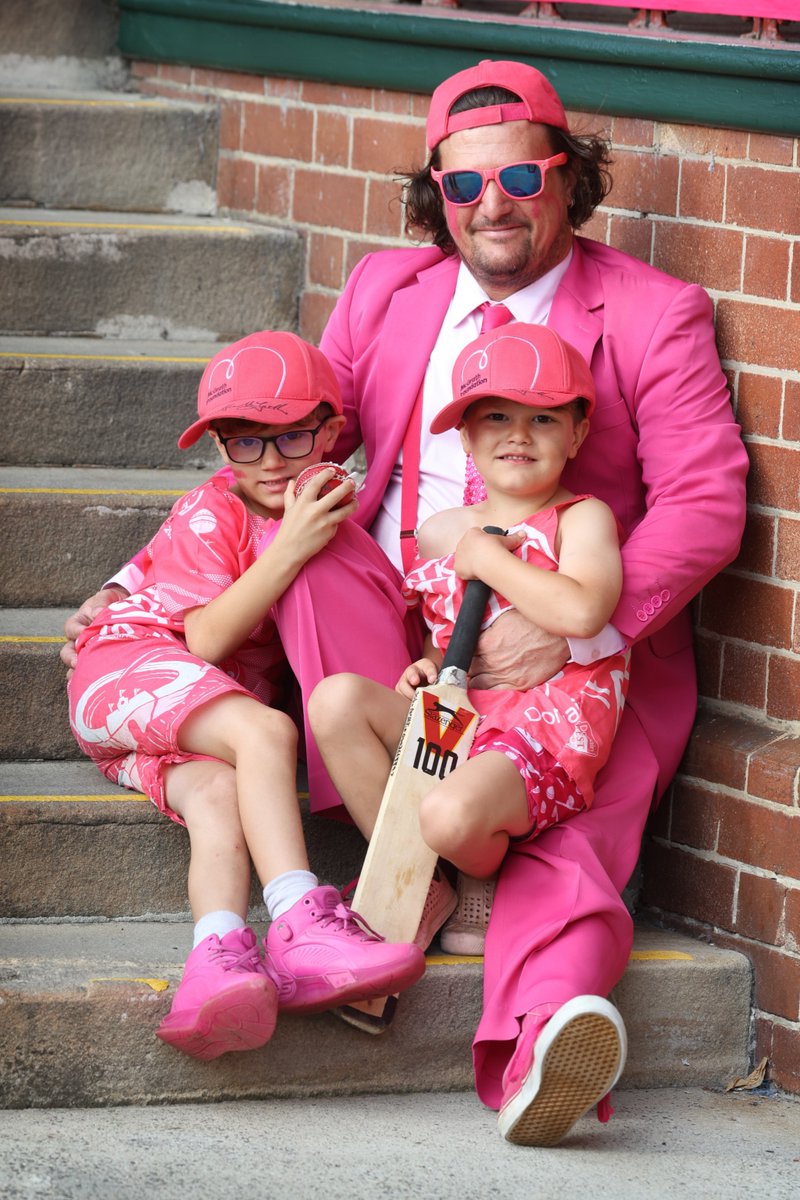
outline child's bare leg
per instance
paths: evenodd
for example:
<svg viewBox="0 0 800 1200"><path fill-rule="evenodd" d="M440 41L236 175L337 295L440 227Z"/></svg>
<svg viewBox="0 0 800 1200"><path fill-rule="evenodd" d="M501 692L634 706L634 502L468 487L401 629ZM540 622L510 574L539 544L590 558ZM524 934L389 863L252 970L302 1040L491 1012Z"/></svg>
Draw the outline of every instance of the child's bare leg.
<svg viewBox="0 0 800 1200"><path fill-rule="evenodd" d="M339 674L322 680L311 695L308 705L309 721L330 777L346 808L366 838L371 836L390 769L409 707L409 701L389 688L357 675Z"/></svg>
<svg viewBox="0 0 800 1200"><path fill-rule="evenodd" d="M231 693L217 698L191 714L181 726L178 739L182 749L189 752L210 754L235 767L239 818L247 846L262 884L285 872L309 869L296 790L297 732L293 722L287 715L241 693Z"/></svg>
<svg viewBox="0 0 800 1200"><path fill-rule="evenodd" d="M238 914L245 925L249 903L250 887L250 858L239 818L235 770L228 764L216 761L194 760L167 768L165 775L166 798L171 809L185 821L190 838L191 852L188 881L188 892L193 919L196 923L207 914L220 911Z"/></svg>
<svg viewBox="0 0 800 1200"><path fill-rule="evenodd" d="M423 799L420 809L420 826L423 838L439 855L453 863L465 874L478 878L489 878L497 871L507 851L510 837L525 834L530 826L525 785L517 768L505 755L497 751L488 751L469 760L449 775Z"/></svg>

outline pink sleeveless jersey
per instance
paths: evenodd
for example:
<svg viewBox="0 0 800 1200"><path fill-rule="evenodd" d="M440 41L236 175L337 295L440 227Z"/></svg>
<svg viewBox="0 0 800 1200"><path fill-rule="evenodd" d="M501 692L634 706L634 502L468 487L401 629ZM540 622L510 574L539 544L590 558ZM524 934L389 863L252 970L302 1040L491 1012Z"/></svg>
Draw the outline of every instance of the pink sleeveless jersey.
<svg viewBox="0 0 800 1200"><path fill-rule="evenodd" d="M525 691L470 689L469 696L481 716L481 735L518 728L544 746L574 779L589 807L594 797L593 781L607 759L623 708L628 685L629 651L624 652L585 666L572 662L543 684ZM409 603L422 602L423 612L436 647L446 651L466 584L455 575L453 553L441 558L417 562L405 579L403 592ZM581 496L537 513L507 531L525 533L526 539L514 552L519 558L547 570L558 570L555 542L560 512L588 497ZM491 594L483 629L512 607L508 600L496 593Z"/></svg>

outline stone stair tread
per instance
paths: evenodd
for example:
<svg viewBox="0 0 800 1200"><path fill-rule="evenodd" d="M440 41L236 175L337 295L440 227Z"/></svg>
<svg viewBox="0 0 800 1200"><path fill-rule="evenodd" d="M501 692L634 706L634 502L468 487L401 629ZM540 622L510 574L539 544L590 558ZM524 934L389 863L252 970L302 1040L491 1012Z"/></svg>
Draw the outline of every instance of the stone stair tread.
<svg viewBox="0 0 800 1200"><path fill-rule="evenodd" d="M385 1035L373 1038L341 1024L333 1015L282 1017L272 1041L259 1052L227 1055L211 1064L200 1064L161 1045L152 1033L169 1006L192 937L189 922L145 921L6 924L0 939L0 998L5 1016L0 1031L0 1061L5 1061L3 1104L7 1107L86 1105L196 1099L212 1090L215 1098L379 1091L467 1090L472 1087L470 1043L481 1012L482 961L429 953L427 975L401 999L394 1025ZM744 957L656 929L638 927L628 971L613 996L629 1028L629 1058L620 1087L720 1086L746 1067L750 972ZM710 1003L700 1012L686 1001L697 994Z"/></svg>
<svg viewBox="0 0 800 1200"><path fill-rule="evenodd" d="M34 468L11 466L0 466L0 493L9 491L35 494L43 489L62 493L118 495L133 497L161 496L167 498L180 495L201 483L208 475L207 469L195 470L89 467L65 467L43 466Z"/></svg>
<svg viewBox="0 0 800 1200"><path fill-rule="evenodd" d="M221 234L255 238L270 239L281 234L293 240L296 234L275 227L218 216L199 216L182 213L147 213L118 211L66 209L37 209L9 206L0 208L0 231L11 233L16 237L26 233L63 236L72 232L84 232L88 230L100 236L104 231L111 234L124 230L141 233L154 232L168 232L186 234Z"/></svg>
<svg viewBox="0 0 800 1200"><path fill-rule="evenodd" d="M198 366L206 363L225 343L213 340L193 341L96 337L87 336L81 337L35 336L0 334L0 359L48 359L68 361L80 358L82 366L112 361L137 365L144 363L185 363Z"/></svg>
<svg viewBox="0 0 800 1200"><path fill-rule="evenodd" d="M61 643L64 623L67 617L75 610L67 607L52 607L48 608L0 608L0 638L4 641L23 640L33 638L55 638ZM6 771L19 764L0 762L0 790L3 786L2 779Z"/></svg>
<svg viewBox="0 0 800 1200"><path fill-rule="evenodd" d="M22 80L17 84L7 80L4 84L0 79L0 105L29 104L77 106L88 105L146 109L185 110L203 112L209 108L207 103L179 98L149 96L135 91L125 92L98 87L73 88L64 86L45 89L37 81L29 84Z"/></svg>

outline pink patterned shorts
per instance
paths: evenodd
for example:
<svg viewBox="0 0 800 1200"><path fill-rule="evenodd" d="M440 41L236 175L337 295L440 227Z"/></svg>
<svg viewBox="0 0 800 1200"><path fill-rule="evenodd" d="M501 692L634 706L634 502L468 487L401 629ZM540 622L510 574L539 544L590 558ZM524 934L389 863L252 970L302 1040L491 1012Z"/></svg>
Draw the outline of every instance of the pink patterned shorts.
<svg viewBox="0 0 800 1200"><path fill-rule="evenodd" d="M530 827L526 833L511 838L511 842L520 843L530 840L548 828L584 810L586 806L582 793L565 769L532 735L518 727L502 733L489 729L483 741L479 732L471 749L470 757L493 750L503 754L515 765L521 776L526 789Z"/></svg>
<svg viewBox="0 0 800 1200"><path fill-rule="evenodd" d="M159 810L181 825L186 823L169 808L166 799L164 769L168 766L211 757L182 752L178 743L179 728L190 714L214 698L229 693L253 694L214 666L190 654L184 643L166 630L154 630L148 636L131 638L95 636L80 646L76 668L68 686L71 729L81 749L113 784L145 792Z"/></svg>

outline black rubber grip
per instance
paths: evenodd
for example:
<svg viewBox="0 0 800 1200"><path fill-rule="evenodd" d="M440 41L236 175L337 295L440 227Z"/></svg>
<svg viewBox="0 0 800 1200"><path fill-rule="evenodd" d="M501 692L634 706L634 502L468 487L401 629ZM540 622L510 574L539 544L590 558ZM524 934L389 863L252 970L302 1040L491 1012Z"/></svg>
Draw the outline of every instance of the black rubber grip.
<svg viewBox="0 0 800 1200"><path fill-rule="evenodd" d="M491 589L481 580L473 579L467 583L462 603L442 665L441 670L455 667L467 672L473 656ZM483 531L504 536L505 531L497 527L487 526Z"/></svg>

